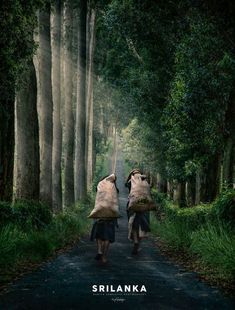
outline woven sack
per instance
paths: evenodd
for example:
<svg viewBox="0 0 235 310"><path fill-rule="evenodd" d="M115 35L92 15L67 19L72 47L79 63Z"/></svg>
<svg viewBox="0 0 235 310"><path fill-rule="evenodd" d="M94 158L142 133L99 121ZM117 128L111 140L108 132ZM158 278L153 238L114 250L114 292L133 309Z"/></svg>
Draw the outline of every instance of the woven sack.
<svg viewBox="0 0 235 310"><path fill-rule="evenodd" d="M112 174L106 178L98 183L97 190L96 198L95 202L95 206L88 217L91 218L116 218L120 217L119 211L118 200L118 195L114 182L115 178L115 174Z"/></svg>
<svg viewBox="0 0 235 310"><path fill-rule="evenodd" d="M141 212L155 210L156 206L151 196L150 187L150 186L146 179L146 176L139 174L135 174L135 175L131 177L131 190L129 196L129 202L128 209L137 212Z"/></svg>

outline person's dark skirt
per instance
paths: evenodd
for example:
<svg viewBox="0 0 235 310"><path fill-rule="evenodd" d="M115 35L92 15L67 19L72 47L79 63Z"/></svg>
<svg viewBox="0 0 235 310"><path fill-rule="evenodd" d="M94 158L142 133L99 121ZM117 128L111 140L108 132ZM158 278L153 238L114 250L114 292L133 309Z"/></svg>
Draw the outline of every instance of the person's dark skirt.
<svg viewBox="0 0 235 310"><path fill-rule="evenodd" d="M141 230L145 232L150 232L150 217L149 212L136 212L136 214L135 218L133 222L133 229L138 230L140 226L141 228Z"/></svg>
<svg viewBox="0 0 235 310"><path fill-rule="evenodd" d="M112 243L115 241L115 228L117 225L117 220L115 219L109 220L99 219L94 222L91 233L90 240L93 241L96 239L100 239L104 241L105 240L109 240L111 244Z"/></svg>
<svg viewBox="0 0 235 310"><path fill-rule="evenodd" d="M145 211L147 212L136 212L135 220L134 218L132 229L138 230L140 225L142 230L146 232L150 232L150 215L149 211ZM127 204L127 212L128 222L131 216L135 213L134 211L128 210L128 209L129 201Z"/></svg>

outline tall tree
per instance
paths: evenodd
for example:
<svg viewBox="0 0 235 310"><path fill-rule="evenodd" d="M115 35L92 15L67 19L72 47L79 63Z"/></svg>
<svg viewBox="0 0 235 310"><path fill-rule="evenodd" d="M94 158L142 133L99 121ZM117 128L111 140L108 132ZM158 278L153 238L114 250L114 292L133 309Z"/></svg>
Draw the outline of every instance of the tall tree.
<svg viewBox="0 0 235 310"><path fill-rule="evenodd" d="M62 193L61 170L61 165L62 143L62 131L60 110L61 106L61 72L60 68L61 58L61 8L61 0L56 0L54 6L54 10L51 16L51 23L52 27L51 31L52 51L52 85L53 107L53 138L52 161L52 192L53 208L56 210L61 210L62 206Z"/></svg>
<svg viewBox="0 0 235 310"><path fill-rule="evenodd" d="M22 82L20 86L20 89L17 94L16 105L16 140L15 138L17 152L16 153L16 191L15 195L16 199L26 199L39 200L39 134L37 108L37 89L36 74L32 59L27 68L22 76Z"/></svg>
<svg viewBox="0 0 235 310"><path fill-rule="evenodd" d="M74 204L74 121L73 104L72 100L73 96L73 74L72 51L73 29L73 12L72 1L68 0L65 2L64 21L64 38L65 36L64 45L64 80L65 86L64 90L65 96L65 106L64 113L65 111L64 138L64 205L67 206Z"/></svg>
<svg viewBox="0 0 235 310"><path fill-rule="evenodd" d="M225 123L226 134L225 135L225 146L223 162L223 180L225 185L232 188L235 183L235 86L233 86L233 89L230 95L228 107L226 112Z"/></svg>
<svg viewBox="0 0 235 310"><path fill-rule="evenodd" d="M76 119L75 142L75 201L77 201L84 198L86 194L86 161L85 157L86 141L86 32L87 0L80 0L80 7L79 32L78 36L79 40L78 61L78 72L79 76L78 81L78 91L76 111Z"/></svg>
<svg viewBox="0 0 235 310"><path fill-rule="evenodd" d="M22 1L1 1L0 8L0 27L1 31L0 42L0 60L1 58L0 67L0 199L9 201L12 199L13 187L13 173L14 151L14 111L15 91L18 80L22 73L22 69L26 61L31 59L34 49L34 43L32 39L32 34L36 25L36 18L35 13L41 3L38 1L28 1L23 3Z"/></svg>
<svg viewBox="0 0 235 310"><path fill-rule="evenodd" d="M13 189L13 176L14 154L14 94L9 94L9 96L2 101L0 107L0 199L2 200L11 201L12 197Z"/></svg>
<svg viewBox="0 0 235 310"><path fill-rule="evenodd" d="M88 51L87 56L88 54L87 65L88 68L87 73L87 127L86 125L87 131L87 143L86 156L87 164L86 162L87 170L87 187L90 188L92 184L93 173L94 165L93 167L94 161L94 155L95 157L94 150L94 114L93 85L94 74L93 69L94 56L95 44L95 28L96 12L95 8L90 8L89 20L88 27L89 36L88 45Z"/></svg>
<svg viewBox="0 0 235 310"><path fill-rule="evenodd" d="M51 46L50 23L50 6L51 5L47 4L44 10L39 12L39 81L40 89L38 106L39 116L39 126L40 148L40 199L46 203L51 206L52 204L52 152L53 130L53 115L52 92L51 67Z"/></svg>

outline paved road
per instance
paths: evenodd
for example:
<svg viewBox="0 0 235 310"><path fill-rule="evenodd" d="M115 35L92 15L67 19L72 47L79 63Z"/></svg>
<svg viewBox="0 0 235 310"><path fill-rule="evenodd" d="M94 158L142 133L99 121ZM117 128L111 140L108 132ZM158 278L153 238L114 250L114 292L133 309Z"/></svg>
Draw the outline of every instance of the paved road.
<svg viewBox="0 0 235 310"><path fill-rule="evenodd" d="M160 254L152 239L146 240L142 245L142 249L138 257L131 257L131 245L127 239L127 222L125 214L125 209L127 193L123 185L124 181L123 162L119 155L117 162L118 184L120 191L120 203L123 217L119 222L119 228L117 232L117 240L110 248L110 263L105 266L101 266L94 260L95 250L95 244L89 241L88 236L80 241L74 249L67 253L44 265L36 271L15 282L8 293L0 297L0 310L23 309L51 309L85 309L89 310L102 309L133 309L137 310L178 309L217 309L222 310L233 309L232 301L221 296L218 290L209 287L198 280L196 274L187 272L173 264ZM145 285L147 292L137 293L103 293L97 294L92 292L92 285L113 285L113 289L120 285Z"/></svg>

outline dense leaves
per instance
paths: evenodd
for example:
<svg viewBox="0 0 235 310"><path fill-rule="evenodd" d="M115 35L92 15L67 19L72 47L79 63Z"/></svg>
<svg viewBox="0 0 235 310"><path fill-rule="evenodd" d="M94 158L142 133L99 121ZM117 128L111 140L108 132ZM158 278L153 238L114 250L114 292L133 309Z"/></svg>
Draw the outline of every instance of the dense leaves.
<svg viewBox="0 0 235 310"><path fill-rule="evenodd" d="M228 10L228 2L224 3L224 10L219 10L219 3L207 1L205 3L192 1L138 1L126 0L118 1L114 0L105 5L100 12L97 33L96 73L114 88L119 90L120 105L114 104L115 113L126 115L129 111L129 125L123 133L125 149L128 159L132 153L133 164L138 164L154 172L158 172L166 179L181 182L195 179L197 173L206 178L224 155L226 140L232 133L228 126L227 116L234 87L235 75L235 67L234 48L231 42L234 25L231 18L232 11ZM213 192L205 200L213 199ZM206 188L211 181L205 181Z"/></svg>

